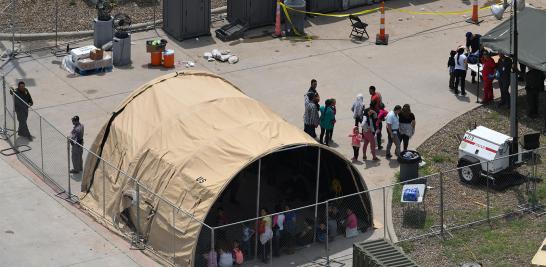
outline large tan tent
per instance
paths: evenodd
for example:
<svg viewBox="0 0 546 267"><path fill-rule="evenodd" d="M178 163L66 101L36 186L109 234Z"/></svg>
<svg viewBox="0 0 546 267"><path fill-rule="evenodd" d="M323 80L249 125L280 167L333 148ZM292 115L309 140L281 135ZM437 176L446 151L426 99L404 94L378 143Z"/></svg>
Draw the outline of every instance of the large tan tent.
<svg viewBox="0 0 546 267"><path fill-rule="evenodd" d="M92 156L87 157L82 184L81 203L100 219L103 213L115 231L130 232L138 231L144 243L162 256L182 266L200 266L198 255L210 247L211 231L207 225L215 227L214 215L217 208L223 207L231 222L255 218L258 208L288 202L294 208L326 200L334 197L367 190L359 172L342 156L333 150L319 144L301 130L288 123L263 104L247 96L231 83L215 75L202 72L179 72L162 76L138 88L119 105L109 120L103 127L92 145L91 150L109 163L105 163ZM363 229L372 225L372 211L369 197L360 195L345 204L358 213ZM138 185L125 173L138 181ZM231 201L223 200L225 194Z"/></svg>

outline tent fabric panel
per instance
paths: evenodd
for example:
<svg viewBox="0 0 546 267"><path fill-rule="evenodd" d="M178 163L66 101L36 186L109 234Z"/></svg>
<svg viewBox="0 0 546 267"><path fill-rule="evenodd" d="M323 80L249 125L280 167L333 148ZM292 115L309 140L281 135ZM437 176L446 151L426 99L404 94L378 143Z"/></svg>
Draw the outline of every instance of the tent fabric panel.
<svg viewBox="0 0 546 267"><path fill-rule="evenodd" d="M522 11L518 11L518 60L522 63L530 67L544 71L546 71L546 49L543 48L546 46L546 21L546 11L537 9L531 7L527 7ZM483 45L497 51L507 54L511 54L510 40L512 35L513 42L513 34L510 29L510 19L507 19L481 37L481 41Z"/></svg>
<svg viewBox="0 0 546 267"><path fill-rule="evenodd" d="M263 104L251 99L230 83L212 74L197 72L186 72L165 75L142 86L125 99L102 129L91 147L93 151L125 172L151 191L141 190L141 200L138 206L141 211L141 221L137 222L150 245L158 252L168 256L175 252L178 262L189 262L195 250L195 245L202 226L183 212L175 213L178 240L174 250L164 242L172 239L172 208L153 194L159 195L199 220L204 220L215 201L233 178L242 170L263 156L284 147L298 145L317 146L316 141L301 130L289 124ZM135 212L137 206L131 206L130 199L135 189L135 181L108 166L104 174L101 169L103 164L97 164L95 160L87 158L82 186L92 192L81 197L81 203L102 214L102 193L106 195L106 214L111 221L128 208L132 219L136 221ZM106 191L102 192L102 179L107 183ZM338 152L331 152L343 158Z"/></svg>

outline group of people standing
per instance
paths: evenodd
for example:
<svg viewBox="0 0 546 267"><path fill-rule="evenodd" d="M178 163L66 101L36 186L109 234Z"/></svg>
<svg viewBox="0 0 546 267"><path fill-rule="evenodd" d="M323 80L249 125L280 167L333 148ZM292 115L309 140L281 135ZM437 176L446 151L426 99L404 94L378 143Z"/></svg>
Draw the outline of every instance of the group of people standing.
<svg viewBox="0 0 546 267"><path fill-rule="evenodd" d="M465 86L465 81L468 65L482 63L481 74L483 82L484 94L482 100L482 105L487 105L492 103L494 98L493 89L493 80L498 80L501 96L499 107L510 108L510 95L509 90L511 82L511 74L513 70L519 71L518 80L526 82L525 90L526 88L528 107L528 116L532 118L538 116L538 93L544 90L544 83L545 77L544 72L532 68L526 73L527 67L523 64L519 63L519 70L515 67L511 58L499 51L497 63L493 58L494 54L486 50L481 43L481 35L468 32L466 34L466 51L464 46L459 46L456 51L452 50L448 61L448 66L450 75L449 86L455 94L459 94L459 85L460 83L461 95L466 95ZM476 72L472 71L472 83L476 83Z"/></svg>
<svg viewBox="0 0 546 267"><path fill-rule="evenodd" d="M315 79L311 80L311 85L308 91L304 97L305 112L304 113L304 131L314 138L318 137L317 136L315 129L320 126L320 131L319 142L328 146L332 141L333 132L336 121L335 117L336 115L336 100L332 98L325 100L324 105L320 105L320 96L316 90L318 82Z"/></svg>
<svg viewBox="0 0 546 267"><path fill-rule="evenodd" d="M367 150L369 145L373 161L379 160L376 153L376 149L383 150L382 141L382 134L383 122L386 122L387 136L388 138L386 150L386 158L392 158L391 149L394 144L395 148L395 155L399 157L401 149L399 145L403 144L403 149L407 150L409 142L415 131L416 121L408 103L403 106L396 105L393 110L389 112L385 107L381 94L377 91L375 86L369 86L370 99L368 108L366 106L363 94L358 94L351 108L354 120L354 127L349 135L353 149L353 161L357 161L359 156L361 145L363 142L363 160L367 160ZM305 96L304 127L304 131L312 137L317 139L316 128L320 127L320 135L318 139L321 144L329 145L332 141L333 130L336 120L336 99L327 99L323 105L320 105L320 97L317 91L317 81L313 79L310 87Z"/></svg>
<svg viewBox="0 0 546 267"><path fill-rule="evenodd" d="M351 134L349 135L353 149L353 162L358 160L361 143L363 143L363 160L367 160L367 147L370 146L372 156L372 160L377 161L376 148L382 150L382 134L383 122L386 123L387 136L386 159L392 158L391 150L393 145L395 146L395 155L400 157L401 143L404 151L408 149L410 138L414 135L416 125L415 116L411 111L410 105L406 104L402 107L397 104L391 112L387 111L384 104L380 93L376 91L375 86L370 86L369 91L371 97L369 107L365 107L362 94L358 94L353 104L351 109L355 123Z"/></svg>

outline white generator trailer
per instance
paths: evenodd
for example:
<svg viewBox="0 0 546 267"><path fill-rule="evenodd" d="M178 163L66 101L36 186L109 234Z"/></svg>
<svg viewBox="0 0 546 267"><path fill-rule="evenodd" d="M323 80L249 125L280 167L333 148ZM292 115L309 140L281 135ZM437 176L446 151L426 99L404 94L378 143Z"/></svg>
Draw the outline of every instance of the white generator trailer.
<svg viewBox="0 0 546 267"><path fill-rule="evenodd" d="M513 138L504 134L498 132L482 126L479 126L474 129L466 132L459 146L459 159L458 163L459 171L459 176L462 181L469 184L475 184L480 180L482 173L487 173L494 175L509 170L528 159L522 158L522 153L518 154L518 158L510 157Z"/></svg>

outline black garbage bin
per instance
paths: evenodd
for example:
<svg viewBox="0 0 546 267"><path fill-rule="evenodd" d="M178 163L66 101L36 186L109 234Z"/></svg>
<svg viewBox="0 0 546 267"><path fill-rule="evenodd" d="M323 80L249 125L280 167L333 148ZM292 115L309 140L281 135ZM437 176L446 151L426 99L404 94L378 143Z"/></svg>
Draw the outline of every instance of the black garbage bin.
<svg viewBox="0 0 546 267"><path fill-rule="evenodd" d="M419 168L419 164L422 160L421 156L417 151L409 150L405 150L400 153L398 160L400 167L400 181L402 182L414 179L419 177L418 168ZM420 181L412 181L411 183L423 183Z"/></svg>

